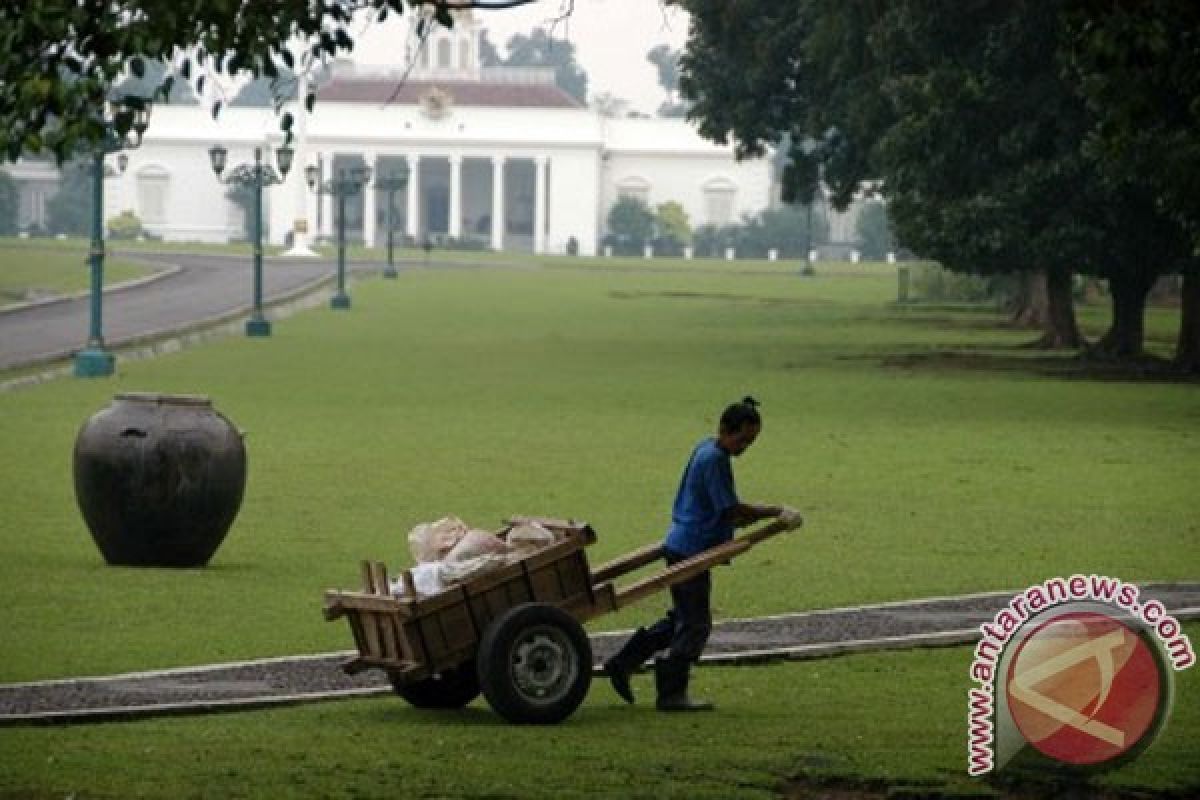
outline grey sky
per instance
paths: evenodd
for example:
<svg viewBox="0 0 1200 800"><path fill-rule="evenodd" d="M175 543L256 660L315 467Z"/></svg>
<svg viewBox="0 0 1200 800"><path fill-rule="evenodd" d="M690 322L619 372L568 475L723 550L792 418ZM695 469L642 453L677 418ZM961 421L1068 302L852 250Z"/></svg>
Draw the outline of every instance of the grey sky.
<svg viewBox="0 0 1200 800"><path fill-rule="evenodd" d="M578 60L589 75L589 95L608 92L628 100L632 109L652 114L666 97L658 82L656 68L646 60L645 54L658 43L666 43L681 50L687 35L687 15L674 7L666 9L656 0L575 0L572 13L557 23L553 36L575 43ZM564 0L539 0L528 5L500 11L476 12L494 44L502 51L509 37L516 33L528 33L536 27L547 27L562 14ZM388 63L396 58L399 20L381 25L367 21L356 34L355 59L368 63ZM406 31L410 18L407 14L402 22Z"/></svg>
<svg viewBox="0 0 1200 800"><path fill-rule="evenodd" d="M564 38L575 44L578 59L589 75L589 95L606 91L629 100L632 109L653 113L664 98L655 67L645 60L645 53L657 44L666 43L681 50L687 35L687 15L675 7L665 8L656 0L575 0L572 14L559 23L555 31L556 38ZM531 5L503 11L478 13L492 41L501 47L513 33L525 33L559 16L564 5L562 0L539 0Z"/></svg>

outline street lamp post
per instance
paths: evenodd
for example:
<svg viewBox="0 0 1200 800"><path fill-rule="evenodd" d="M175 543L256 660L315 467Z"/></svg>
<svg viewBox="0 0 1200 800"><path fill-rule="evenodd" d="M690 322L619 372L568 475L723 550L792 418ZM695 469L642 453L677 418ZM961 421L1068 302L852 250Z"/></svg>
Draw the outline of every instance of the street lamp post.
<svg viewBox="0 0 1200 800"><path fill-rule="evenodd" d="M307 184L315 193L333 195L337 202L337 241L338 253L337 276L337 291L331 300L331 308L337 310L345 310L350 308L350 299L345 290L345 202L347 197L358 194L369 181L371 176L371 168L365 165L338 171L336 177L320 182L320 169L315 165L309 165L305 171Z"/></svg>
<svg viewBox="0 0 1200 800"><path fill-rule="evenodd" d="M262 147L256 147L254 153L254 165L240 164L227 175L223 175L226 166L227 148L215 144L209 151L211 166L219 182L225 185L237 185L252 189L254 193L253 266L253 311L246 323L246 336L270 336L272 324L264 317L262 305L263 284L262 273L262 195L264 187L282 183L292 164L293 150L286 146L276 149L276 156L279 172L262 162Z"/></svg>
<svg viewBox="0 0 1200 800"><path fill-rule="evenodd" d="M409 181L410 170L406 162L401 162L399 170L395 173L377 176L374 187L386 192L387 200L386 226L387 230L387 266L382 274L387 278L397 278L397 272L394 265L393 250L393 218L394 198L395 192L405 190Z"/></svg>
<svg viewBox="0 0 1200 800"><path fill-rule="evenodd" d="M119 172L123 172L128 163L128 155L119 151L139 146L148 124L151 107L149 101L139 97L125 97L115 102L107 101L97 121L102 127L101 134L92 151L93 207L91 240L88 259L90 270L90 316L88 340L84 348L76 353L74 361L74 374L78 377L99 377L111 375L114 370L115 358L105 345L103 334L103 272L104 258L103 177L119 174L105 163L107 154L118 153Z"/></svg>

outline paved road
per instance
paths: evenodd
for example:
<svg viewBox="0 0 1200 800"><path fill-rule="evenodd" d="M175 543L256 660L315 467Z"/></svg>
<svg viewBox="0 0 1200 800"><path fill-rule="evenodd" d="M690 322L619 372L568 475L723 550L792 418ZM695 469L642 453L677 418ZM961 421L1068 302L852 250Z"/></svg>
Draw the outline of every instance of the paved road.
<svg viewBox="0 0 1200 800"><path fill-rule="evenodd" d="M105 293L103 309L103 329L107 345L111 347L249 309L252 296L252 270L249 256L191 255L154 255L121 253L123 259L179 268L169 276L134 287ZM85 296L0 313L0 369L43 363L67 357L86 343L89 326L89 298ZM266 259L264 266L264 302L270 303L334 273L335 263L321 259L279 259Z"/></svg>
<svg viewBox="0 0 1200 800"><path fill-rule="evenodd" d="M385 675L373 669L348 677L338 667L352 652L340 652L120 675L0 685L0 726L64 723L249 709L392 692ZM991 593L831 609L717 623L701 661L708 664L741 664L780 659L799 660L857 652L971 644L979 638L979 624L992 621L999 610L1006 608L1014 592ZM1143 597L1158 599L1177 619L1200 619L1200 583L1142 584ZM592 634L591 642L596 668L619 647L629 632ZM963 675L968 670L969 658L963 654ZM606 685L597 690L612 693Z"/></svg>

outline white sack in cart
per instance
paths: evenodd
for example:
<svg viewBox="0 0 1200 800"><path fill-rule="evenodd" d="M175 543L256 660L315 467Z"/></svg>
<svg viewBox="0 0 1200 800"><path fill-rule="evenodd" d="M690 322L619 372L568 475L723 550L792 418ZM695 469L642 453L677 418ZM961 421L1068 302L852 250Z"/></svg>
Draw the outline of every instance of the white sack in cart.
<svg viewBox="0 0 1200 800"><path fill-rule="evenodd" d="M443 561L447 564L452 564L472 560L485 555L507 553L508 546L505 542L493 533L478 529L471 529L465 534L444 557Z"/></svg>
<svg viewBox="0 0 1200 800"><path fill-rule="evenodd" d="M429 562L415 565L410 571L418 597L422 597L437 594L445 589L441 575L441 569L443 565L439 562ZM403 579L395 579L390 582L390 589L393 596L400 597L406 594Z"/></svg>
<svg viewBox="0 0 1200 800"><path fill-rule="evenodd" d="M468 527L460 518L448 516L431 523L421 524L414 527L408 536L411 553L415 561L419 563L437 562L443 559L468 532Z"/></svg>
<svg viewBox="0 0 1200 800"><path fill-rule="evenodd" d="M555 533L535 522L526 522L515 526L507 533L506 540L511 548L518 551L527 552L553 544L556 540Z"/></svg>
<svg viewBox="0 0 1200 800"><path fill-rule="evenodd" d="M504 566L508 563L506 555L497 551L458 561L447 561L440 564L439 576L444 584L454 584L461 583Z"/></svg>

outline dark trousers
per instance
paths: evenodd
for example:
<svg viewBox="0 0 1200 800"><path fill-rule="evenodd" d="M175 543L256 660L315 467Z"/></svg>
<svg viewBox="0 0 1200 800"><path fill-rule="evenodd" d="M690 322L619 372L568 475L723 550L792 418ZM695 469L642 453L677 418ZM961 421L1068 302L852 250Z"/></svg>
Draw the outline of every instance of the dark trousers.
<svg viewBox="0 0 1200 800"><path fill-rule="evenodd" d="M610 662L627 672L635 669L654 653L663 650L669 650L666 660L686 671L688 665L698 660L704 649L712 628L711 605L711 571L706 571L690 579L670 587L673 605L666 616L649 627L640 629L628 640L621 650ZM686 560L684 556L668 551L664 555L668 566Z"/></svg>

